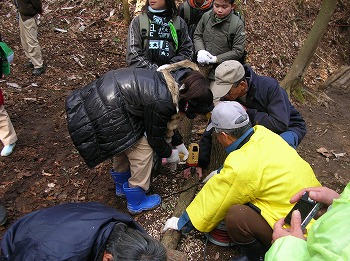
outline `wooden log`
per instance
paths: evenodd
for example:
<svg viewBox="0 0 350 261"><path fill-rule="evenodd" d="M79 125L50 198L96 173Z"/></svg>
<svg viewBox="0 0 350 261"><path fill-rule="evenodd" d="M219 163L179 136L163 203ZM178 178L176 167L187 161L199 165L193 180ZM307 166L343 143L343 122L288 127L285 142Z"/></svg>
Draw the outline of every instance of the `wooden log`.
<svg viewBox="0 0 350 261"><path fill-rule="evenodd" d="M319 89L324 89L330 87L336 87L341 86L341 88L346 88L350 86L350 66L342 66L329 77L327 79L324 83L319 86Z"/></svg>
<svg viewBox="0 0 350 261"><path fill-rule="evenodd" d="M182 116L179 122L178 129L180 133L182 136L184 144L187 145L189 144L191 140L193 124L193 120L186 118L188 117Z"/></svg>
<svg viewBox="0 0 350 261"><path fill-rule="evenodd" d="M214 136L213 134L212 141L212 147L211 152L210 163L207 169L205 174L209 174L212 171L217 169L222 166L227 156L226 152L224 148L217 139L215 134Z"/></svg>
<svg viewBox="0 0 350 261"><path fill-rule="evenodd" d="M180 251L171 249L167 249L167 260L170 261L184 261L188 260L186 254Z"/></svg>
<svg viewBox="0 0 350 261"><path fill-rule="evenodd" d="M183 190L188 189L180 194L180 196L172 216L180 217L181 215L186 209L194 197L197 190L198 185L194 185L198 183L198 178L196 174L195 176L190 178L185 181L183 186ZM161 241L167 249L176 249L181 237L181 232L173 230L167 230L164 234Z"/></svg>

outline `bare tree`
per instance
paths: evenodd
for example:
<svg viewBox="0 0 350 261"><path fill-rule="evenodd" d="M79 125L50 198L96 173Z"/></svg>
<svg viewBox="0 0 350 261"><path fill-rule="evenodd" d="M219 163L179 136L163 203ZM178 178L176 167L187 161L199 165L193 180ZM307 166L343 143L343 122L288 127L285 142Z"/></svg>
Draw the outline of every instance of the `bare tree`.
<svg viewBox="0 0 350 261"><path fill-rule="evenodd" d="M130 8L130 6L128 0L122 0L123 10L123 14L126 26L127 25L129 25L131 21ZM117 5L118 3L121 0L116 0Z"/></svg>
<svg viewBox="0 0 350 261"><path fill-rule="evenodd" d="M144 5L145 5L147 0L136 0L135 15L137 15L141 13L141 10Z"/></svg>
<svg viewBox="0 0 350 261"><path fill-rule="evenodd" d="M282 80L281 85L288 93L288 95L292 91L295 96L299 99L303 100L303 97L301 93L302 87L302 82L312 58L327 28L329 22L333 14L337 4L337 0L323 0L321 8L313 26L303 46L299 52L285 78Z"/></svg>

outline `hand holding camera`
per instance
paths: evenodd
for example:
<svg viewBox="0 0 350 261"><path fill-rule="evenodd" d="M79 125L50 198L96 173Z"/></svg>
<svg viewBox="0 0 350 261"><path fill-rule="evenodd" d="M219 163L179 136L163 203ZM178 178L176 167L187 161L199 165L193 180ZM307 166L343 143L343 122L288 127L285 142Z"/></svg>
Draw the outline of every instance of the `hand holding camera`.
<svg viewBox="0 0 350 261"><path fill-rule="evenodd" d="M326 212L328 206L332 204L333 200L339 198L340 195L336 192L328 188L324 187L312 187L310 188L306 188L300 191L292 197L290 201L292 204L296 203L291 212L287 216L286 218L283 218L277 221L274 226L273 238L272 243L279 238L290 235L303 239L305 239L303 235L304 233L302 226L303 220L305 224L306 217L310 218L310 214L316 219ZM290 224L290 227L284 227L286 222ZM303 215L305 216L303 219Z"/></svg>

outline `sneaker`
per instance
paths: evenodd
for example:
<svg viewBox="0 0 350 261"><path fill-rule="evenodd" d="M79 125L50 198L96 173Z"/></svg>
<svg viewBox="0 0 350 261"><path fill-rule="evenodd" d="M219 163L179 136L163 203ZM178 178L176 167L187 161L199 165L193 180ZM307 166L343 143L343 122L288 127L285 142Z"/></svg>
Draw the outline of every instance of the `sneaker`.
<svg viewBox="0 0 350 261"><path fill-rule="evenodd" d="M13 143L9 145L7 145L3 148L1 152L1 156L9 156L13 151L16 144L17 143Z"/></svg>
<svg viewBox="0 0 350 261"><path fill-rule="evenodd" d="M39 76L44 73L45 69L43 65L42 67L36 68L33 69L32 74L36 76Z"/></svg>
<svg viewBox="0 0 350 261"><path fill-rule="evenodd" d="M30 61L28 61L28 62L24 64L25 68L34 68L34 66L32 62Z"/></svg>

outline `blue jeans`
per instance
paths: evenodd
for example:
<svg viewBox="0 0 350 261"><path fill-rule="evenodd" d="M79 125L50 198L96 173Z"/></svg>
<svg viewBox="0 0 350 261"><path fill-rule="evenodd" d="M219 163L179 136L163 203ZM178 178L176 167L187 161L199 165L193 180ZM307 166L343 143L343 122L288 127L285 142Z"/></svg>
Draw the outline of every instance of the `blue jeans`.
<svg viewBox="0 0 350 261"><path fill-rule="evenodd" d="M299 143L298 142L298 137L296 133L292 131L287 131L280 134L280 135L289 145L295 149L297 148L295 147L297 147Z"/></svg>

